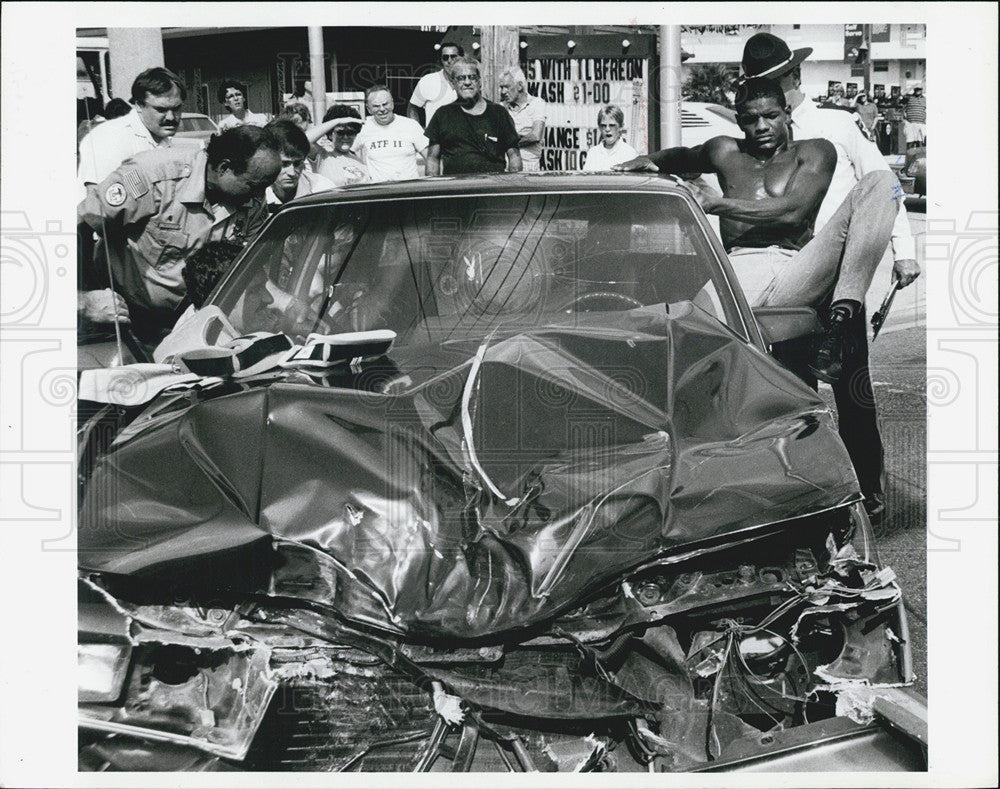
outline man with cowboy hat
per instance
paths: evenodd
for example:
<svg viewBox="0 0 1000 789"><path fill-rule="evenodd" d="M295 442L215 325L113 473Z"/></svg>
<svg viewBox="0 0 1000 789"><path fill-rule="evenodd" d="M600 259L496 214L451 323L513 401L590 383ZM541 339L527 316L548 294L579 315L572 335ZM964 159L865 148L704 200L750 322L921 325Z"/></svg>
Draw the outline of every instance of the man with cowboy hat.
<svg viewBox="0 0 1000 789"><path fill-rule="evenodd" d="M819 233L853 187L866 174L890 169L875 145L864 137L851 116L846 113L814 107L801 90L801 64L813 51L809 46L791 51L784 40L762 31L746 41L742 61L743 78L767 77L777 81L784 92L790 111L790 129L793 139L824 138L834 144L837 160L830 186L817 214L815 232ZM879 433L868 359L867 324L863 302L860 311L847 322L848 346L852 352L845 356L842 376L833 386L839 416L840 432L854 464L870 513L876 521L884 517L883 490L883 447ZM910 285L920 273L907 214L900 193L890 241L894 260L893 275L901 288Z"/></svg>

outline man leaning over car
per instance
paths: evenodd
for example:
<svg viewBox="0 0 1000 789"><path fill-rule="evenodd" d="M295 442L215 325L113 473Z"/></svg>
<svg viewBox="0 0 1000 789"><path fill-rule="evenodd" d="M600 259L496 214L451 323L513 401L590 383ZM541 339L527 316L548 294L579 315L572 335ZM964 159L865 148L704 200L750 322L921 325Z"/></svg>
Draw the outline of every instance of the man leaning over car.
<svg viewBox="0 0 1000 789"><path fill-rule="evenodd" d="M186 294L182 273L186 257L209 241L235 240L245 244L261 229L268 215L264 200L264 190L275 181L281 166L279 144L272 134L258 127L242 126L212 137L205 150L188 148L144 152L126 160L99 184L88 185L86 196L78 208L78 222L100 234L105 251L96 255L96 267L108 256L116 290L127 303L136 337L152 348L176 320L175 310Z"/></svg>

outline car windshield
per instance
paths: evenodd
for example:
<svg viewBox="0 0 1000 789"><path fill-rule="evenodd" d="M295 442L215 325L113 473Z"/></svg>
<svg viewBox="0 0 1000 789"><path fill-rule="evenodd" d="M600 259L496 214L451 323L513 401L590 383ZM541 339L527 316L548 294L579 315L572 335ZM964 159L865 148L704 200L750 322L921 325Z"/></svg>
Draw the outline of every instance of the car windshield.
<svg viewBox="0 0 1000 789"><path fill-rule="evenodd" d="M178 131L183 132L207 131L211 132L217 130L215 125L208 117L193 117L187 116L180 119Z"/></svg>
<svg viewBox="0 0 1000 789"><path fill-rule="evenodd" d="M388 329L396 331L398 345L501 336L573 320L577 313L605 313L610 322L619 319L613 313L689 301L745 338L745 330L717 258L691 207L678 195L635 192L574 192L402 198L290 208L279 213L220 289L213 301L240 332L283 332L299 343L309 334Z"/></svg>

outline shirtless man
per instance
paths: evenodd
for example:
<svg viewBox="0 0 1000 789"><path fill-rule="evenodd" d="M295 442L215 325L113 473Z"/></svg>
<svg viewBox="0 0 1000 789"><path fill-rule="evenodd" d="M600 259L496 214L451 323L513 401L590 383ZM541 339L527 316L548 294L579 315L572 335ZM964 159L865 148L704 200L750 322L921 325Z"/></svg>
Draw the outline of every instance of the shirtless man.
<svg viewBox="0 0 1000 789"><path fill-rule="evenodd" d="M719 216L723 243L745 292L754 306L819 306L832 294L827 330L810 370L823 381L836 382L842 371L844 348L844 324L860 309L876 268L888 244L897 210L892 173L874 172L862 177L821 232L812 237L815 219L834 172L837 156L833 145L825 139L790 140L788 130L788 114L784 94L776 82L756 77L742 84L736 98L737 120L746 137L742 140L720 136L694 148L677 147L642 156L614 167L618 170L650 170L665 173L717 173L723 195L692 185L687 185L704 210Z"/></svg>

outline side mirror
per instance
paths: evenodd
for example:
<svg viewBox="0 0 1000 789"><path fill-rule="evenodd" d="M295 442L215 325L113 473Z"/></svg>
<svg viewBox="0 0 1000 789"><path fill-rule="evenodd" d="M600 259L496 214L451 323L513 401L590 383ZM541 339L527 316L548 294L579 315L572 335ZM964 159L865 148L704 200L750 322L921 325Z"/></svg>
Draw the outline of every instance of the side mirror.
<svg viewBox="0 0 1000 789"><path fill-rule="evenodd" d="M799 339L806 339L823 331L823 326L815 309L810 307L760 307L753 309L753 314L761 329L765 342L772 346L777 344Z"/></svg>

